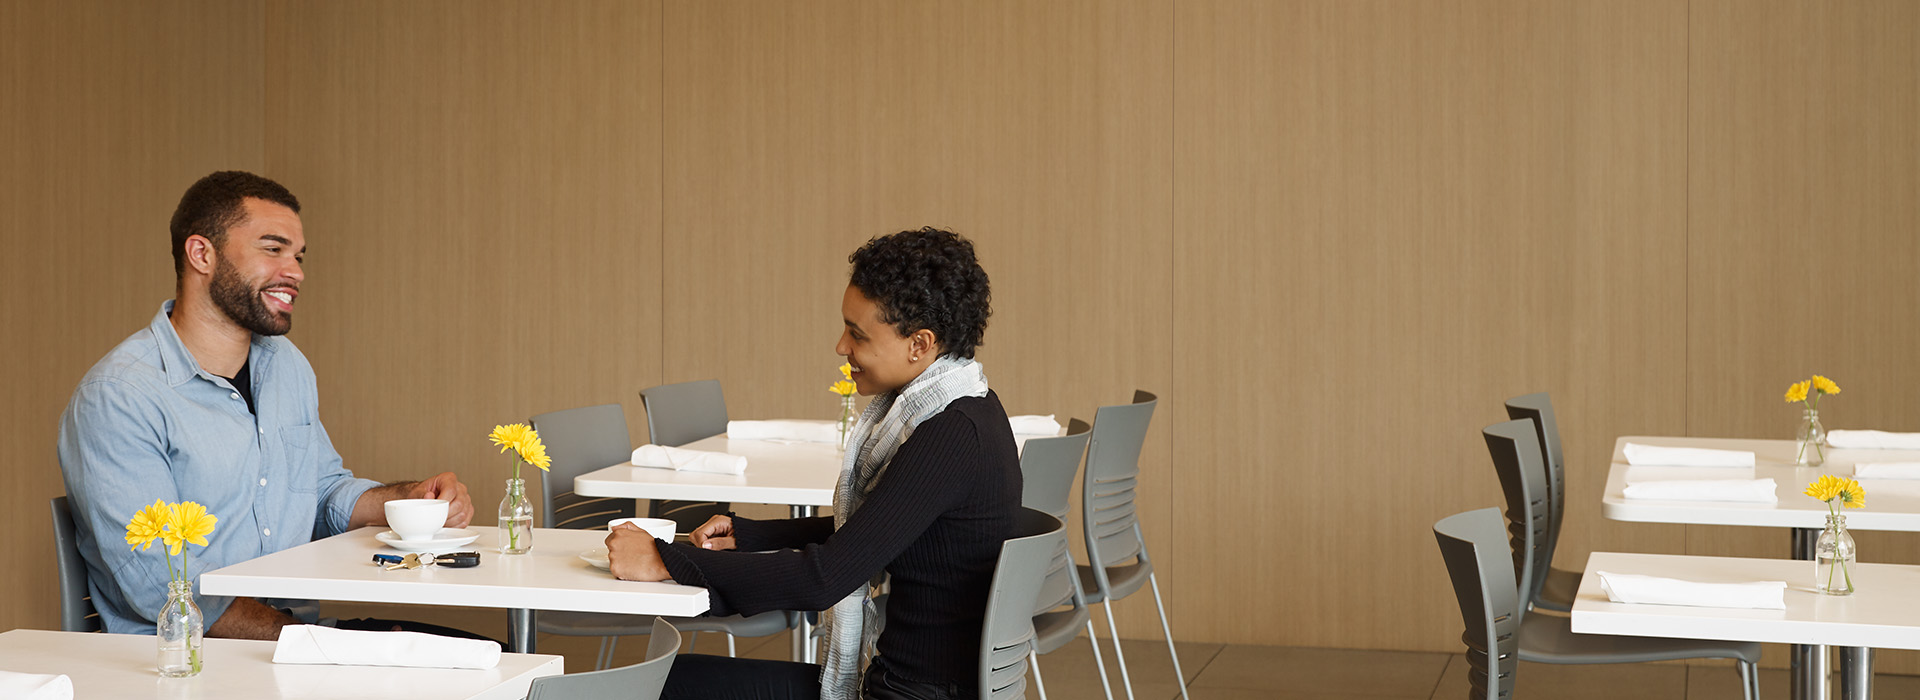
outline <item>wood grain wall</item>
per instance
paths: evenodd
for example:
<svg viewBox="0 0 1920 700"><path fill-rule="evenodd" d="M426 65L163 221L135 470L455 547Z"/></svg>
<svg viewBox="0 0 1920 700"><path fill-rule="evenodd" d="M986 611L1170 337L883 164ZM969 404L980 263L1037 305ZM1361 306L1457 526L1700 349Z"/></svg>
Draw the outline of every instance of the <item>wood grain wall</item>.
<svg viewBox="0 0 1920 700"><path fill-rule="evenodd" d="M1500 502L1478 429L1503 419L1504 397L1552 391L1571 468L1563 567L1596 549L1784 556L1784 532L1610 523L1593 506L1615 436L1647 433L1786 437L1796 416L1778 397L1791 379L1818 370L1847 389L1828 404L1830 426L1919 430L1915 272L1920 272L1920 10L1907 1L1221 0L854 2L326 3L258 0L136 5L40 2L0 4L0 126L9 156L0 169L2 255L4 358L35 371L9 373L0 417L25 428L24 449L0 453L16 533L0 577L37 604L0 609L0 628L54 625L43 499L59 492L52 445L57 413L85 367L150 316L170 285L160 231L180 189L215 167L253 167L288 184L306 202L311 276L294 336L319 370L328 430L357 471L386 480L452 468L472 485L484 511L499 497L502 466L478 441L491 424L577 404L623 402L636 439L645 432L635 390L653 383L719 377L735 417L827 416L845 255L870 236L919 225L949 226L975 239L998 293L982 360L1011 411L1085 417L1143 387L1164 397L1147 444L1144 517L1181 640L1453 651L1460 624L1428 528L1441 515ZM1920 538L1865 533L1865 560L1920 563ZM1123 636L1158 634L1143 595L1120 604ZM1883 671L1920 671L1912 657L1883 655Z"/></svg>

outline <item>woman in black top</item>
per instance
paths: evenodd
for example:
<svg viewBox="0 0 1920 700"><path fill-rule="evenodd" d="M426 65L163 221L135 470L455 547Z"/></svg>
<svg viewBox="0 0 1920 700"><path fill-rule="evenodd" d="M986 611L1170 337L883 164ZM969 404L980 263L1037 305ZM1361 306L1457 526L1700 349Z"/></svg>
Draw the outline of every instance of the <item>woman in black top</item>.
<svg viewBox="0 0 1920 700"><path fill-rule="evenodd" d="M1011 533L1022 490L1017 451L1005 411L973 358L990 314L988 280L967 240L950 232L929 228L877 237L849 257L854 269L843 299L844 331L835 349L850 362L860 394L874 397L851 433L833 517L767 521L718 515L692 533L692 545L669 545L627 525L607 537L614 576L647 582L666 579L710 589L711 615L754 614L771 610L824 610L829 652L823 665L688 655L676 659L663 698L845 698L941 700L977 696L978 656L986 599L1001 544ZM867 583L883 571L891 577L884 624L862 684L858 672L860 627L878 622L861 616Z"/></svg>

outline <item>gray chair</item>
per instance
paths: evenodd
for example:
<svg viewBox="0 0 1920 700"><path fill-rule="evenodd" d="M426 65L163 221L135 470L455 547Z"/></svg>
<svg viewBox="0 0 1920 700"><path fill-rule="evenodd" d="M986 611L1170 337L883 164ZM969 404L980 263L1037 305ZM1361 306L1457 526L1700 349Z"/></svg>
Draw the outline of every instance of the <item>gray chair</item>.
<svg viewBox="0 0 1920 700"><path fill-rule="evenodd" d="M1517 603L1513 614L1519 621L1518 657L1523 661L1558 664L1594 664L1633 663L1701 658L1720 658L1736 660L1747 700L1758 698L1757 664L1762 656L1759 643L1601 635L1572 633L1569 617L1545 613L1528 613L1526 605ZM1546 504L1545 470L1532 420L1512 420L1484 428L1483 434L1506 497L1511 562L1517 578L1516 601L1526 601L1539 594L1542 549L1550 518Z"/></svg>
<svg viewBox="0 0 1920 700"><path fill-rule="evenodd" d="M1566 507L1564 460L1554 412L1547 393L1535 393L1508 400L1505 405L1509 419L1524 419L1533 421L1547 472L1547 503L1550 514L1540 569L1543 576L1540 588L1530 602L1536 608L1569 612L1583 576L1580 572L1553 568L1552 562L1557 546Z"/></svg>
<svg viewBox="0 0 1920 700"><path fill-rule="evenodd" d="M1060 519L1030 508L1022 508L1018 514L1013 537L1004 542L991 583L982 630L978 681L980 700L1002 700L1025 697L1026 674L1036 638L1032 615L1046 596L1047 572L1059 548L1065 545L1067 537Z"/></svg>
<svg viewBox="0 0 1920 700"><path fill-rule="evenodd" d="M1070 515L1072 486L1079 472L1090 436L1091 425L1071 418L1065 436L1028 439L1023 448L1020 459L1024 485L1023 506L1049 514L1066 524ZM1092 618L1067 541L1062 539L1047 574L1046 591L1033 619L1036 636L1034 666L1036 680L1040 679L1037 654L1051 653L1075 638L1083 626L1088 634L1106 695L1110 699L1112 695L1100 646L1095 640ZM1046 697L1044 681L1037 684L1042 700Z"/></svg>
<svg viewBox="0 0 1920 700"><path fill-rule="evenodd" d="M1131 404L1098 408L1092 429L1083 488L1083 525L1089 564L1077 568L1088 603L1101 603L1121 599L1149 584L1153 591L1182 698L1187 698L1185 678L1181 671L1162 600L1137 516L1135 496L1139 470L1138 460L1157 399L1152 393L1136 391ZM1128 700L1134 696L1110 603L1104 607Z"/></svg>
<svg viewBox="0 0 1920 700"><path fill-rule="evenodd" d="M550 449L551 467L541 473L540 521L548 527L604 531L607 520L635 515L632 500L586 497L573 493L572 484L576 476L630 459L632 448L623 409L616 403L544 413L529 420ZM619 636L647 634L653 629L654 616L543 610L534 617L537 632L569 636L598 636L602 638L596 669L610 666ZM793 625L791 614L775 611L753 616L669 618L677 629L689 632L712 631L727 634L729 656L736 653L735 636L759 637L783 632Z"/></svg>
<svg viewBox="0 0 1920 700"><path fill-rule="evenodd" d="M649 440L652 444L676 447L726 432L728 420L723 393L718 380L701 380L644 388L640 393L647 416ZM673 519L683 533L696 528L715 515L726 515L731 505L725 502L655 500L650 502L649 517Z"/></svg>
<svg viewBox="0 0 1920 700"><path fill-rule="evenodd" d="M87 567L77 548L75 525L67 498L63 496L51 499L51 506L61 607L62 630L72 632L96 632L102 629L98 614L91 600Z"/></svg>
<svg viewBox="0 0 1920 700"><path fill-rule="evenodd" d="M1511 697L1518 664L1518 588L1511 563L1511 552L1503 536L1500 516L1496 507L1454 514L1435 523L1433 530L1455 591L1465 627L1461 642L1465 644L1471 700L1503 700Z"/></svg>
<svg viewBox="0 0 1920 700"><path fill-rule="evenodd" d="M651 636L648 650L642 662L619 668L538 678L532 681L527 700L658 700L681 642L680 634L666 619L655 619L649 631Z"/></svg>

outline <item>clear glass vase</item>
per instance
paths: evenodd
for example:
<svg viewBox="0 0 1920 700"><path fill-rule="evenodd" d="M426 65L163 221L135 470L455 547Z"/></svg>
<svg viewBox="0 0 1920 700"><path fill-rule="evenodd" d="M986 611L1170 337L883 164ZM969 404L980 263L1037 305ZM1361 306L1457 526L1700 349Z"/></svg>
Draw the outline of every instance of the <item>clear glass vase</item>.
<svg viewBox="0 0 1920 700"><path fill-rule="evenodd" d="M1798 444L1796 463L1802 466L1821 466L1824 462L1824 449L1826 449L1826 432L1821 423L1816 409L1806 407L1796 439Z"/></svg>
<svg viewBox="0 0 1920 700"><path fill-rule="evenodd" d="M838 422L839 449L843 452L846 448L846 444L853 417L854 400L852 396L843 396L841 402L841 411Z"/></svg>
<svg viewBox="0 0 1920 700"><path fill-rule="evenodd" d="M1831 513L1827 516L1827 523L1815 546L1815 588L1825 594L1842 596L1852 594L1855 590L1851 575L1856 559L1855 542L1846 529L1845 516Z"/></svg>
<svg viewBox="0 0 1920 700"><path fill-rule="evenodd" d="M506 481L506 494L500 504L498 524L499 530L499 547L502 554L511 555L524 554L531 550L532 543L533 507L526 494L524 479L514 478Z"/></svg>
<svg viewBox="0 0 1920 700"><path fill-rule="evenodd" d="M171 580L168 585L168 598L156 621L156 632L158 651L156 664L159 675L166 677L190 677L200 674L203 664L202 646L204 633L203 614L194 602L191 592L191 580Z"/></svg>

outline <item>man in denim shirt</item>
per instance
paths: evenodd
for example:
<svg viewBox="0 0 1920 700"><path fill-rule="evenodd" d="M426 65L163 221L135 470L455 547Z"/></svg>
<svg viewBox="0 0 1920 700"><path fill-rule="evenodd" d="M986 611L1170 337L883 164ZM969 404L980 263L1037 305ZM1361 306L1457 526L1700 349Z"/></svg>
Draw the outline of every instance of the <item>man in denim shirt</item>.
<svg viewBox="0 0 1920 700"><path fill-rule="evenodd" d="M247 172L217 172L197 182L184 195L170 223L177 278L175 299L164 303L150 324L109 352L82 379L61 419L58 453L77 528L77 546L87 564L94 603L107 632L153 634L155 613L164 602L169 571L162 557L128 550L122 534L129 518L155 500L199 502L220 520L207 548L186 548L189 576L367 525L384 525L384 502L397 498L438 498L451 501L448 527L466 527L474 511L465 486L449 471L424 481L382 485L349 473L320 422L315 374L305 356L285 337L301 282L305 245L298 201L281 185ZM251 598L196 596L212 637L275 639L281 626L297 622L282 610Z"/></svg>

